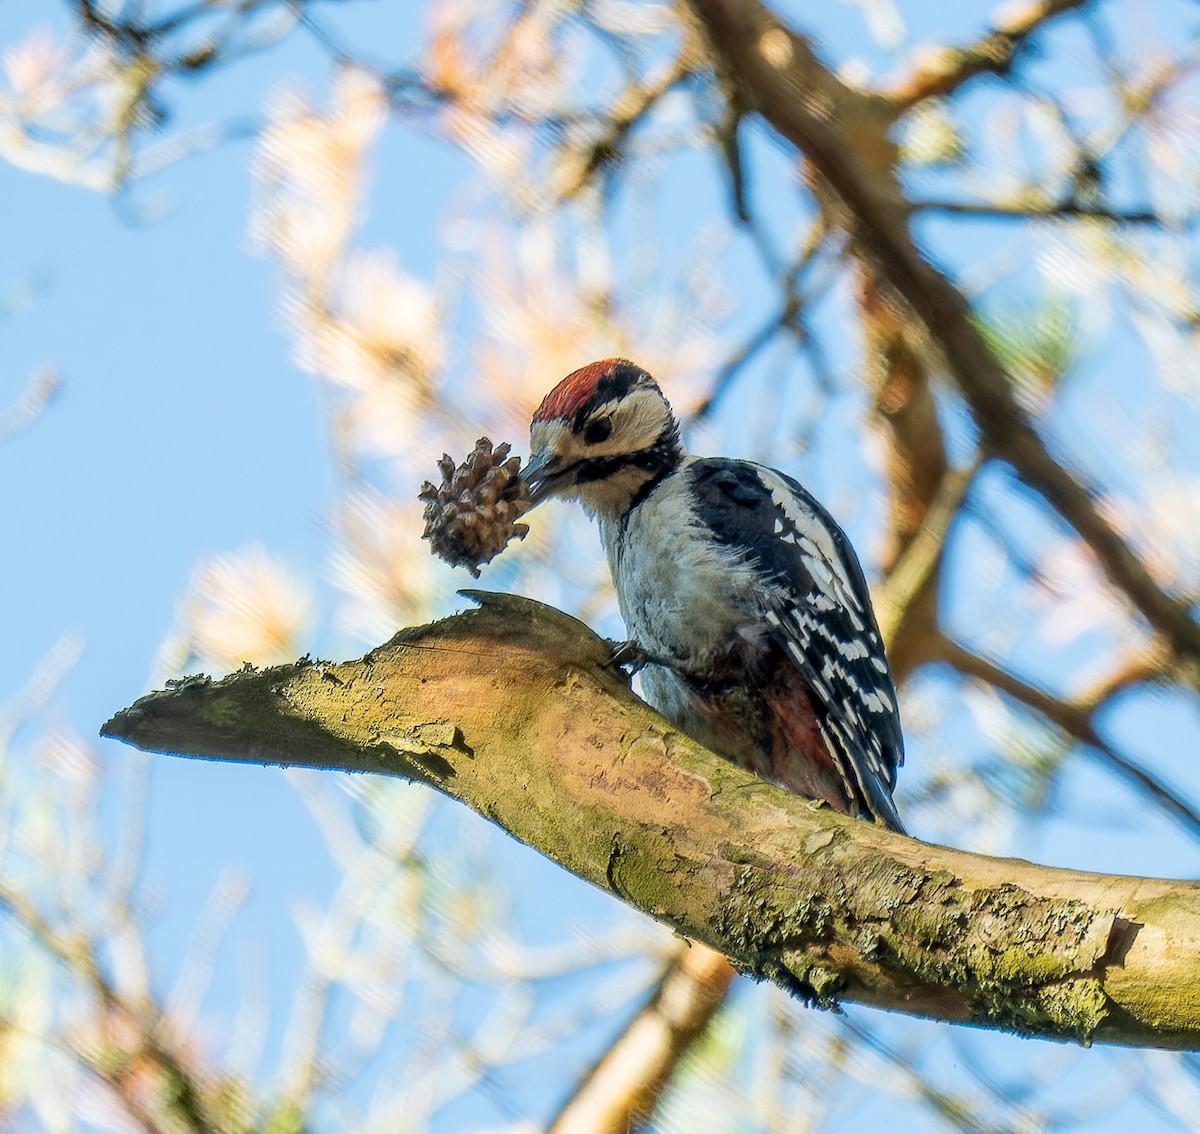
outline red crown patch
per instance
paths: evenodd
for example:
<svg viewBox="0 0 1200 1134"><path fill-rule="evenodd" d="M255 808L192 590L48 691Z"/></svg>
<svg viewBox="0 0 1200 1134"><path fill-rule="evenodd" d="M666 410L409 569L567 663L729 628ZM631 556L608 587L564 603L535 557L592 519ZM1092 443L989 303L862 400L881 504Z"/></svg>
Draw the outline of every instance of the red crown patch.
<svg viewBox="0 0 1200 1134"><path fill-rule="evenodd" d="M594 362L575 371L564 378L546 396L533 416L534 421L564 420L574 416L591 403L621 397L638 382L649 378L645 371L630 361L619 357Z"/></svg>

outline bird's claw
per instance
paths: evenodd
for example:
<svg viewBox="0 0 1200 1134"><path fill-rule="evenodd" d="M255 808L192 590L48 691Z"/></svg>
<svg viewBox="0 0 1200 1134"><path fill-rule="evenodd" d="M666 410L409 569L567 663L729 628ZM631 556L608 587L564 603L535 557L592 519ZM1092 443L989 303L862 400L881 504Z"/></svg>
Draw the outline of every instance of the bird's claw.
<svg viewBox="0 0 1200 1134"><path fill-rule="evenodd" d="M604 668L613 668L620 669L630 680L646 665L654 661L642 648L636 641L628 640L621 642L612 642L612 652L604 664Z"/></svg>

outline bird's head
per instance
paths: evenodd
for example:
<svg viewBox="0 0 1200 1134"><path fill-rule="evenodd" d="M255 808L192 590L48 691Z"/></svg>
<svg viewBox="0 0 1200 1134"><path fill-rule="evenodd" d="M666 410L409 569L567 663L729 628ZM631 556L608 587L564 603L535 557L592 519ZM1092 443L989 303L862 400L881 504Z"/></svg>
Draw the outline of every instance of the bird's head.
<svg viewBox="0 0 1200 1134"><path fill-rule="evenodd" d="M587 365L564 378L543 400L531 421L531 458L523 474L530 487L534 505L549 497L578 498L589 514L613 518L622 514L647 487L672 470L683 456L678 425L670 407L653 378L644 369L624 359L608 359Z"/></svg>

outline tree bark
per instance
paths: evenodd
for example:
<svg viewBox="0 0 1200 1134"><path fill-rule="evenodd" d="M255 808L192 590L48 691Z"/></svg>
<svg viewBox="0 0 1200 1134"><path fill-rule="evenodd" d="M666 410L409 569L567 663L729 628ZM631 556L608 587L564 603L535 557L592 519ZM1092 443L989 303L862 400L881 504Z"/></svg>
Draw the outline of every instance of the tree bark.
<svg viewBox="0 0 1200 1134"><path fill-rule="evenodd" d="M419 781L459 800L578 875L684 934L724 953L739 970L825 1006L848 999L917 1015L1060 1039L1181 1048L1200 1048L1200 884L1080 873L931 846L846 817L765 783L684 737L630 692L621 674L606 666L611 646L579 622L528 599L470 592L482 607L430 625L406 630L357 661L335 664L308 661L261 671L249 669L220 681L191 677L143 698L107 723L102 732L152 750L211 758L384 773Z"/></svg>

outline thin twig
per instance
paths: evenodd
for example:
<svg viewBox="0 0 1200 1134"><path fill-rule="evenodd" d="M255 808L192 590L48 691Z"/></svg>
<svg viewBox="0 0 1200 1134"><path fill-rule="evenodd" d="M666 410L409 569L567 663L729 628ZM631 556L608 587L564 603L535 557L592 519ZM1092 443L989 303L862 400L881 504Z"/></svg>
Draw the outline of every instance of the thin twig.
<svg viewBox="0 0 1200 1134"><path fill-rule="evenodd" d="M1126 211L1072 201L1066 201L1043 205L1019 203L946 201L942 200L918 200L911 203L913 211L942 212L960 215L1010 220L1035 220L1061 218L1094 219L1120 224L1163 226L1169 222L1153 210L1136 210ZM1194 223L1190 217L1186 224Z"/></svg>
<svg viewBox="0 0 1200 1134"><path fill-rule="evenodd" d="M1023 5L1015 17L1002 18L998 27L971 46L957 49L947 48L938 58L936 66L920 68L888 95L898 115L930 97L946 97L974 78L985 74L1004 75L1008 73L1031 38L1045 23L1059 15L1083 7L1089 0L1041 0L1043 2Z"/></svg>
<svg viewBox="0 0 1200 1134"><path fill-rule="evenodd" d="M1017 701L1036 711L1064 732L1081 742L1097 762L1134 786L1156 807L1175 821L1194 838L1200 839L1200 812L1151 772L1118 751L1099 734L1094 721L1095 709L1089 705L1072 704L1022 680L993 662L943 636L937 646L938 657L964 674L982 680Z"/></svg>

